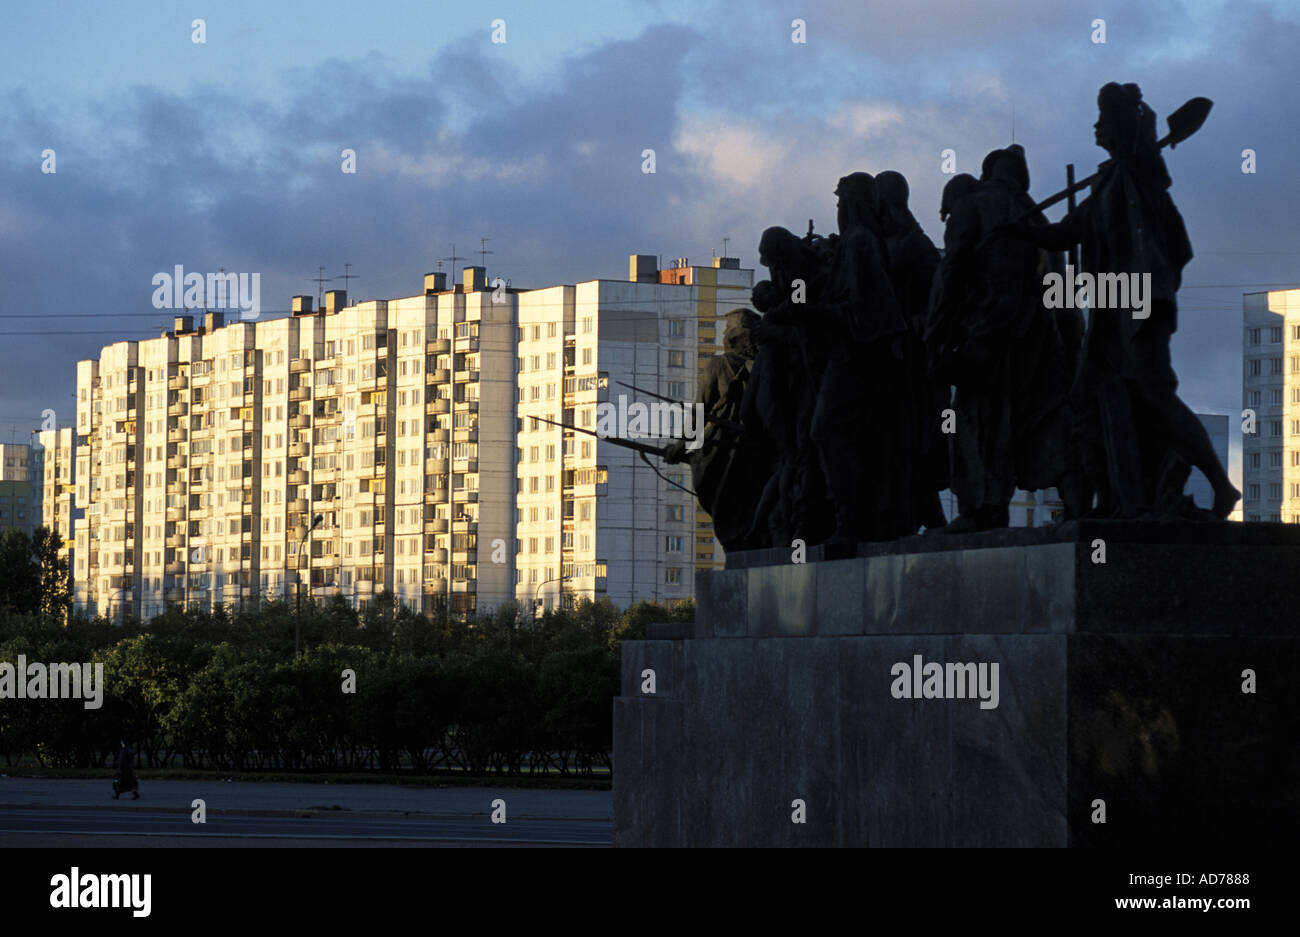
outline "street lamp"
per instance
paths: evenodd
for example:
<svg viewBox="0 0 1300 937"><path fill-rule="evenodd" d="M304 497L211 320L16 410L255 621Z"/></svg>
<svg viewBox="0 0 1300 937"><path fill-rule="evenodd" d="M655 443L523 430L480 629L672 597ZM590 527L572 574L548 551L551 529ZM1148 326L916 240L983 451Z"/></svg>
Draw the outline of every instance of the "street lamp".
<svg viewBox="0 0 1300 937"><path fill-rule="evenodd" d="M296 606L295 625L295 657L299 656L300 650L301 596L302 572L301 558L303 548L312 531L324 521L323 514L316 514L310 526L304 533L301 539L297 553L299 564L297 572ZM310 554L308 554L308 575L310 575Z"/></svg>
<svg viewBox="0 0 1300 937"><path fill-rule="evenodd" d="M572 577L561 577L542 581L535 590L534 605L534 610L533 621L536 622L537 614L536 610L540 591L544 586L550 583L557 582L561 583L566 581L570 581ZM561 587L561 596L562 594L562 585Z"/></svg>

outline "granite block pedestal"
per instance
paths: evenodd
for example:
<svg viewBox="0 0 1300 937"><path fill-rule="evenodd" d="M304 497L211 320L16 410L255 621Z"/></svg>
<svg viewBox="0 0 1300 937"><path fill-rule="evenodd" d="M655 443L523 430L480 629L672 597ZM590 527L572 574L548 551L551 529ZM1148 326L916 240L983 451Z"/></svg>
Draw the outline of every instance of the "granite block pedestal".
<svg viewBox="0 0 1300 937"><path fill-rule="evenodd" d="M1300 834L1300 529L1292 525L1080 522L1056 528L914 538L860 547L855 557L829 560L810 549L807 563L791 563L788 550L732 555L725 570L698 574L696 626L652 629L647 640L624 644L622 690L615 702L614 842L620 846L1293 846ZM917 661L927 664L998 664L996 707L968 686L964 698L900 698L896 666ZM642 693L646 669L655 673L655 694Z"/></svg>

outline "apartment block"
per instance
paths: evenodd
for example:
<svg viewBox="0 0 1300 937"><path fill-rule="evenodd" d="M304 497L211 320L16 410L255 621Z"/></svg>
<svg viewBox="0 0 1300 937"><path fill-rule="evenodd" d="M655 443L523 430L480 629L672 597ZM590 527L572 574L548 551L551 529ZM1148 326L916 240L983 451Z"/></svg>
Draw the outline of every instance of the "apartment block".
<svg viewBox="0 0 1300 937"><path fill-rule="evenodd" d="M598 280L526 291L488 283L484 267L467 267L455 286L442 273L428 274L422 295L349 304L343 291L328 292L320 309L306 296L294 297L289 317L226 323L221 313L180 316L159 339L115 343L78 365L75 492L85 517L75 520L74 580L77 603L111 617L155 615L172 602L192 607L249 606L269 598L340 597L360 608L386 590L413 610L487 611L508 601L549 606L563 597L609 598L622 607L644 599L670 604L692 596L697 521L693 499L667 479L690 485L683 466L652 468L629 451L594 435L599 405L640 396L619 382L693 402L701 338L698 315L706 298L712 318L733 307L704 292L710 271L691 275L691 282ZM752 281L752 272L732 268L723 280Z"/></svg>
<svg viewBox="0 0 1300 937"><path fill-rule="evenodd" d="M1254 411L1254 432L1243 432L1243 492L1242 513L1245 521L1300 522L1300 289L1245 294L1243 298L1243 409Z"/></svg>
<svg viewBox="0 0 1300 937"><path fill-rule="evenodd" d="M30 476L32 455L30 444L0 444L0 533L12 529L30 534L40 523L41 510L34 493Z"/></svg>
<svg viewBox="0 0 1300 937"><path fill-rule="evenodd" d="M40 515L38 523L51 529L60 538L59 556L68 561L70 586L73 572L75 537L75 523L80 514L75 503L75 434L71 427L39 431L34 434L36 441L32 447L31 485Z"/></svg>

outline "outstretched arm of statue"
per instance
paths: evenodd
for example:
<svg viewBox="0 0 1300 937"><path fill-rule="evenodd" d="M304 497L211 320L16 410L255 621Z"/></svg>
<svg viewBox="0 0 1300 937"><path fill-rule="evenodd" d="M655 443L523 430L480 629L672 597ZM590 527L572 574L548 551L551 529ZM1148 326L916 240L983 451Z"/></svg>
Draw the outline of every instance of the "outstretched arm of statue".
<svg viewBox="0 0 1300 937"><path fill-rule="evenodd" d="M1017 222L998 225L993 231L994 237L1007 237L1026 242L1048 250L1068 250L1082 239L1076 215L1068 215L1061 222L1041 225L1024 222Z"/></svg>

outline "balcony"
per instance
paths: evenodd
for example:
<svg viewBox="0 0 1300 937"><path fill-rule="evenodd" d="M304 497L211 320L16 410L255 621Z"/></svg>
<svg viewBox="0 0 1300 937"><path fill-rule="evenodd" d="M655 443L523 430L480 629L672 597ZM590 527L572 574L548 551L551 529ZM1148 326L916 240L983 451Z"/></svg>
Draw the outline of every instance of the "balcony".
<svg viewBox="0 0 1300 937"><path fill-rule="evenodd" d="M133 575L111 575L108 580L110 589L117 590L128 589L132 587L133 583Z"/></svg>
<svg viewBox="0 0 1300 937"><path fill-rule="evenodd" d="M425 550L425 562L429 562L443 564L447 562L448 552L446 548L433 548Z"/></svg>
<svg viewBox="0 0 1300 937"><path fill-rule="evenodd" d="M472 412L477 413L479 410L479 399L467 399L456 402L456 410L463 412Z"/></svg>
<svg viewBox="0 0 1300 937"><path fill-rule="evenodd" d="M310 399L310 394L311 388L306 385L302 385L289 390L289 401L295 403L302 402Z"/></svg>
<svg viewBox="0 0 1300 937"><path fill-rule="evenodd" d="M288 422L290 428L295 429L306 429L310 424L310 418L306 413L298 412L290 415Z"/></svg>
<svg viewBox="0 0 1300 937"><path fill-rule="evenodd" d="M480 371L477 369L457 371L455 377L455 382L476 382L480 380Z"/></svg>
<svg viewBox="0 0 1300 937"><path fill-rule="evenodd" d="M168 377L167 385L167 389L175 391L187 389L188 383L188 379L186 375L179 374Z"/></svg>
<svg viewBox="0 0 1300 937"><path fill-rule="evenodd" d="M299 498L288 501L287 507L288 513L306 513L309 509L309 505L307 499Z"/></svg>
<svg viewBox="0 0 1300 937"><path fill-rule="evenodd" d="M479 340L478 336L458 336L456 339L456 349L459 351L479 351Z"/></svg>
<svg viewBox="0 0 1300 937"><path fill-rule="evenodd" d="M445 368L437 368L426 371L426 384L442 384L447 383L450 379L450 371Z"/></svg>
<svg viewBox="0 0 1300 937"><path fill-rule="evenodd" d="M479 499L479 491L464 489L456 492L455 500L459 502L470 503L476 503Z"/></svg>
<svg viewBox="0 0 1300 937"><path fill-rule="evenodd" d="M425 521L425 529L426 533L445 534L448 529L448 523L446 519L442 518L436 518Z"/></svg>
<svg viewBox="0 0 1300 937"><path fill-rule="evenodd" d="M424 495L426 503L437 504L445 503L447 500L447 494L445 489L426 489ZM445 521L440 522L445 525ZM445 526L441 529L445 531ZM435 521L430 523L439 523Z"/></svg>
<svg viewBox="0 0 1300 937"><path fill-rule="evenodd" d="M437 398L426 403L426 415L438 415L447 414L450 410L450 402L445 398Z"/></svg>
<svg viewBox="0 0 1300 937"><path fill-rule="evenodd" d="M186 403L181 402L171 403L167 408L167 415L171 417L179 417L184 416L187 411Z"/></svg>
<svg viewBox="0 0 1300 937"><path fill-rule="evenodd" d="M182 575L185 571L185 563L180 560L174 560L167 563L165 567L165 573L168 575Z"/></svg>
<svg viewBox="0 0 1300 937"><path fill-rule="evenodd" d="M169 506L165 509L165 516L167 520L174 521L183 520L185 516L185 507L177 505Z"/></svg>
<svg viewBox="0 0 1300 937"><path fill-rule="evenodd" d="M429 340L426 344L426 354L445 354L450 352L451 348L450 340L446 339Z"/></svg>
<svg viewBox="0 0 1300 937"><path fill-rule="evenodd" d="M449 460L445 458L435 458L426 460L425 467L425 472L435 474L444 474L448 471Z"/></svg>
<svg viewBox="0 0 1300 937"><path fill-rule="evenodd" d="M186 540L184 534L173 533L166 536L165 541L165 546L170 549L181 548L185 546Z"/></svg>
<svg viewBox="0 0 1300 937"><path fill-rule="evenodd" d="M473 442L477 442L479 438L479 434L477 426L473 426L463 431L463 437L466 441Z"/></svg>
<svg viewBox="0 0 1300 937"><path fill-rule="evenodd" d="M425 593L441 594L445 594L447 590L447 581L445 577L440 577L429 580L425 580L424 589Z"/></svg>
<svg viewBox="0 0 1300 937"><path fill-rule="evenodd" d="M306 372L311 369L311 359L307 358L295 358L290 361L289 366L289 370L291 374L297 374Z"/></svg>
<svg viewBox="0 0 1300 937"><path fill-rule="evenodd" d="M479 469L478 459L456 459L455 463L457 471L471 473L477 473Z"/></svg>
<svg viewBox="0 0 1300 937"><path fill-rule="evenodd" d="M289 485L303 485L308 484L309 479L308 472L301 470L295 470L287 474L287 481Z"/></svg>
<svg viewBox="0 0 1300 937"><path fill-rule="evenodd" d="M178 453L167 456L166 467L173 470L182 470L186 467L187 457Z"/></svg>
<svg viewBox="0 0 1300 937"><path fill-rule="evenodd" d="M450 431L446 429L441 428L431 431L427 435L427 440L432 443L447 443L450 439Z"/></svg>
<svg viewBox="0 0 1300 937"><path fill-rule="evenodd" d="M185 591L183 587L173 587L164 591L164 600L169 603L183 603L185 600Z"/></svg>

